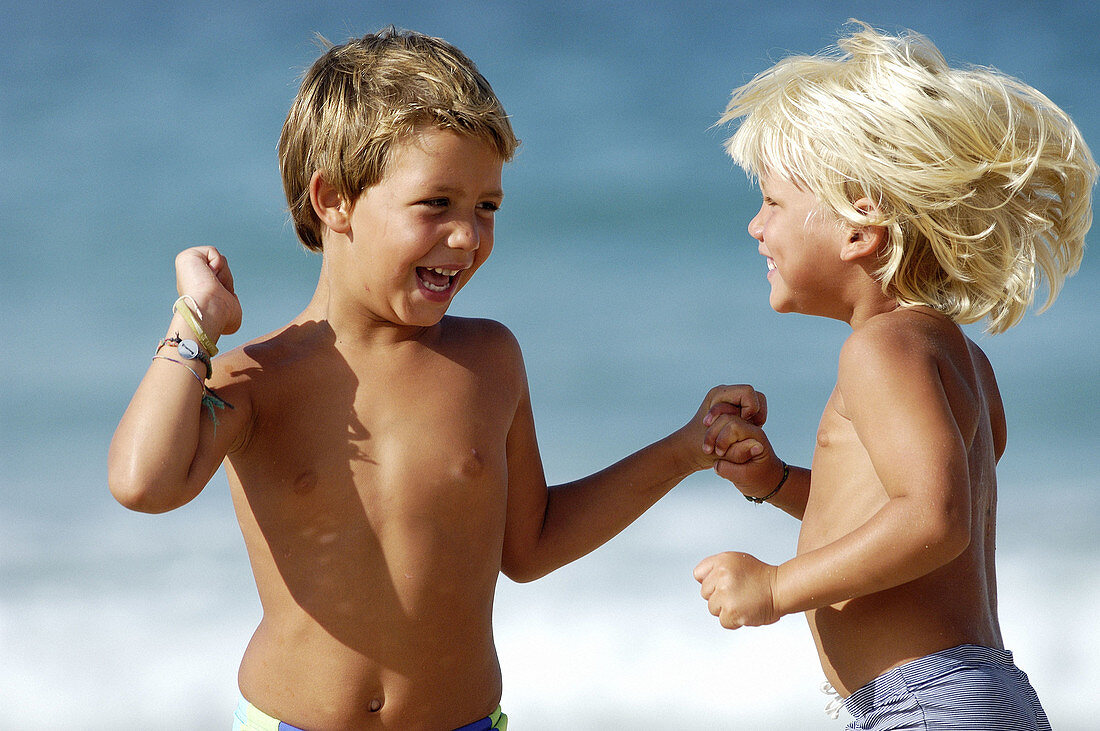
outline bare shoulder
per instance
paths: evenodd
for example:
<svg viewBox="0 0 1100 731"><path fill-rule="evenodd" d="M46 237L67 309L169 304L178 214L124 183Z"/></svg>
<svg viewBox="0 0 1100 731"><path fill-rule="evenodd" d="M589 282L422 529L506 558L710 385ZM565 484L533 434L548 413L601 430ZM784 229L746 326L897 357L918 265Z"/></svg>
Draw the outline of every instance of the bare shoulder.
<svg viewBox="0 0 1100 731"><path fill-rule="evenodd" d="M925 307L900 309L873 318L850 336L842 349L839 378L844 382L866 384L869 379L877 382L890 381L930 397L942 398L967 441L985 416L988 420L998 443L1003 450L1004 434L1004 415L993 369L983 351L950 319Z"/></svg>
<svg viewBox="0 0 1100 731"><path fill-rule="evenodd" d="M900 310L875 316L855 329L841 347L839 373L842 379L846 374L855 375L861 380L872 374L880 375L889 374L902 377L927 371L934 366L943 349L939 342L943 337L931 324L909 312Z"/></svg>
<svg viewBox="0 0 1100 731"><path fill-rule="evenodd" d="M500 322L490 319L447 316L440 322L441 341L449 346L469 351L478 356L483 365L488 366L522 365L522 354L518 341L512 332Z"/></svg>
<svg viewBox="0 0 1100 731"><path fill-rule="evenodd" d="M482 340L486 344L493 344L518 347L518 343L512 332L503 324L495 320L484 318L476 318L447 315L439 324L449 333Z"/></svg>
<svg viewBox="0 0 1100 731"><path fill-rule="evenodd" d="M972 344L957 325L946 317L925 308L898 308L900 309L873 317L852 333L843 346L841 353L842 362L867 364L879 360L908 363L914 369L931 366L939 366L957 361L969 364L973 359L971 348Z"/></svg>
<svg viewBox="0 0 1100 731"><path fill-rule="evenodd" d="M249 441L259 413L273 402L293 393L296 385L322 377L326 369L319 355L336 340L329 327L318 323L293 323L219 354L214 361L210 387L228 405L217 414L219 431L224 429L234 433L230 452L243 448Z"/></svg>

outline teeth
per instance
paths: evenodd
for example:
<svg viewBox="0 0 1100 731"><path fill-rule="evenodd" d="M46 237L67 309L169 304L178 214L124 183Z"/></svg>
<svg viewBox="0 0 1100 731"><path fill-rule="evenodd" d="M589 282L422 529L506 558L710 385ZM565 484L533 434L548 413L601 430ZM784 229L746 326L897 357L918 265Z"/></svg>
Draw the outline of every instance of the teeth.
<svg viewBox="0 0 1100 731"><path fill-rule="evenodd" d="M438 267L425 267L424 270L426 277L429 272L432 276L427 278L421 278L421 282L425 287L434 292L444 292L453 284L454 278L461 270ZM429 278L437 281L428 281Z"/></svg>
<svg viewBox="0 0 1100 731"><path fill-rule="evenodd" d="M766 259L767 265L768 270L771 271L776 269L776 266L773 260L770 257Z"/></svg>

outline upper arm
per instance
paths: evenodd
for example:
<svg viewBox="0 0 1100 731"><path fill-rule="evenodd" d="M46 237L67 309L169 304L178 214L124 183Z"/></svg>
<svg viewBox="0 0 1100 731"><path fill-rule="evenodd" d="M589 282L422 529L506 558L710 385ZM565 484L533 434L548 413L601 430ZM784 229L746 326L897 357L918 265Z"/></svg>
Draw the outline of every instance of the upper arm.
<svg viewBox="0 0 1100 731"><path fill-rule="evenodd" d="M966 445L941 376L940 352L918 333L881 327L853 333L842 350L838 378L838 386L848 415L884 489L890 498L903 497L912 501L914 509L930 511L928 517L969 524L969 475Z"/></svg>
<svg viewBox="0 0 1100 731"><path fill-rule="evenodd" d="M250 374L254 372L241 351L234 351L214 361L214 374L209 384L209 389L224 405L219 405L210 400L204 400L200 405L200 433L195 458L187 480L201 490L217 471L227 455L243 448L247 444L254 418L252 390L254 383Z"/></svg>
<svg viewBox="0 0 1100 731"><path fill-rule="evenodd" d="M108 480L113 494L124 506L144 512L163 512L186 504L199 493L217 470L227 452L239 443L251 414L251 399L247 398L247 380L228 376L226 365L233 360L229 357L217 359L211 383L218 396L234 406L210 409L200 398L202 391L182 371L184 365L150 367L125 412L111 442L108 463Z"/></svg>
<svg viewBox="0 0 1100 731"><path fill-rule="evenodd" d="M521 580L527 578L524 567L534 552L542 532L549 495L535 429L531 399L521 352L513 337L507 368L513 380L516 406L508 430L506 442L507 472L507 497L505 530L502 554L502 571L511 578Z"/></svg>

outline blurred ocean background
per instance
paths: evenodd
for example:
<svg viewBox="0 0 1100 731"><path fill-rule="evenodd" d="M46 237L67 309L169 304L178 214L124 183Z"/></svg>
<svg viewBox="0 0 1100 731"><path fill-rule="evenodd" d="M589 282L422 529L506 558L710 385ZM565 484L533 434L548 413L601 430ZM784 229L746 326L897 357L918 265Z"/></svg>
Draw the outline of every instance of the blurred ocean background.
<svg viewBox="0 0 1100 731"><path fill-rule="evenodd" d="M470 54L500 95L524 144L507 171L495 253L451 310L506 322L524 347L544 460L552 483L585 475L680 426L714 383L751 382L769 395L771 439L787 461L808 464L818 415L833 383L843 324L770 311L764 263L745 230L758 194L720 149L727 131L711 129L732 89L789 51L812 52L833 42L850 16L890 30L911 27L930 36L950 60L996 66L1042 89L1073 116L1094 148L1100 151L1100 11L1094 3L670 2L183 2L179 3L0 2L0 358L0 729L228 729L236 697L236 667L261 611L221 472L195 502L166 516L146 516L124 511L106 491L105 466L109 438L165 327L174 293L173 256L188 244L216 243L231 261L245 315L242 331L221 341L226 348L277 327L299 312L314 289L320 259L301 250L287 222L274 149L300 73L317 55L314 32L338 42L392 23L444 37ZM771 508L751 506L712 473L693 476L608 546L534 584L500 583L495 621L505 680L503 703L515 729L840 729L822 714L821 672L802 616L789 616L772 627L726 632L707 613L690 572L699 559L722 550L745 550L774 563L793 555L798 525ZM1034 683L1057 730L1095 728L1100 680L1097 388L1100 266L1093 251L1051 310L994 339L973 331L997 367L1010 423L1009 449L1000 466L1000 597L1004 639Z"/></svg>

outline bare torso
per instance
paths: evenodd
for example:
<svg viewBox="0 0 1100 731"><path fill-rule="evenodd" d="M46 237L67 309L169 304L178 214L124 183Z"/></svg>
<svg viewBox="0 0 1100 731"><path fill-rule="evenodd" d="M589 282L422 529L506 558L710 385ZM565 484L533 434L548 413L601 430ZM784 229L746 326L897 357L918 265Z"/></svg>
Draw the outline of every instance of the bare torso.
<svg viewBox="0 0 1100 731"><path fill-rule="evenodd" d="M248 378L253 417L247 440L229 455L229 483L265 613L241 661L241 692L260 710L304 728L395 728L451 729L487 715L500 700L501 680L492 634L492 603L501 560L506 501L506 439L522 388L521 367L502 344L501 330L481 322L446 318L428 337L375 349L336 343L327 325L306 321L250 346L228 363L233 378Z"/></svg>
<svg viewBox="0 0 1100 731"><path fill-rule="evenodd" d="M982 351L942 318L928 318L922 336L930 348L938 349L939 375L966 448L970 487L971 541L961 555L935 571L896 587L806 612L827 678L842 695L848 695L887 670L933 652L966 643L1002 647L997 617L994 561L996 496L995 464L1004 448L1004 416L993 373ZM887 495L845 409L839 388L829 398L819 425L812 467L811 486L799 538L798 553L803 554L831 543L862 525L887 502Z"/></svg>

